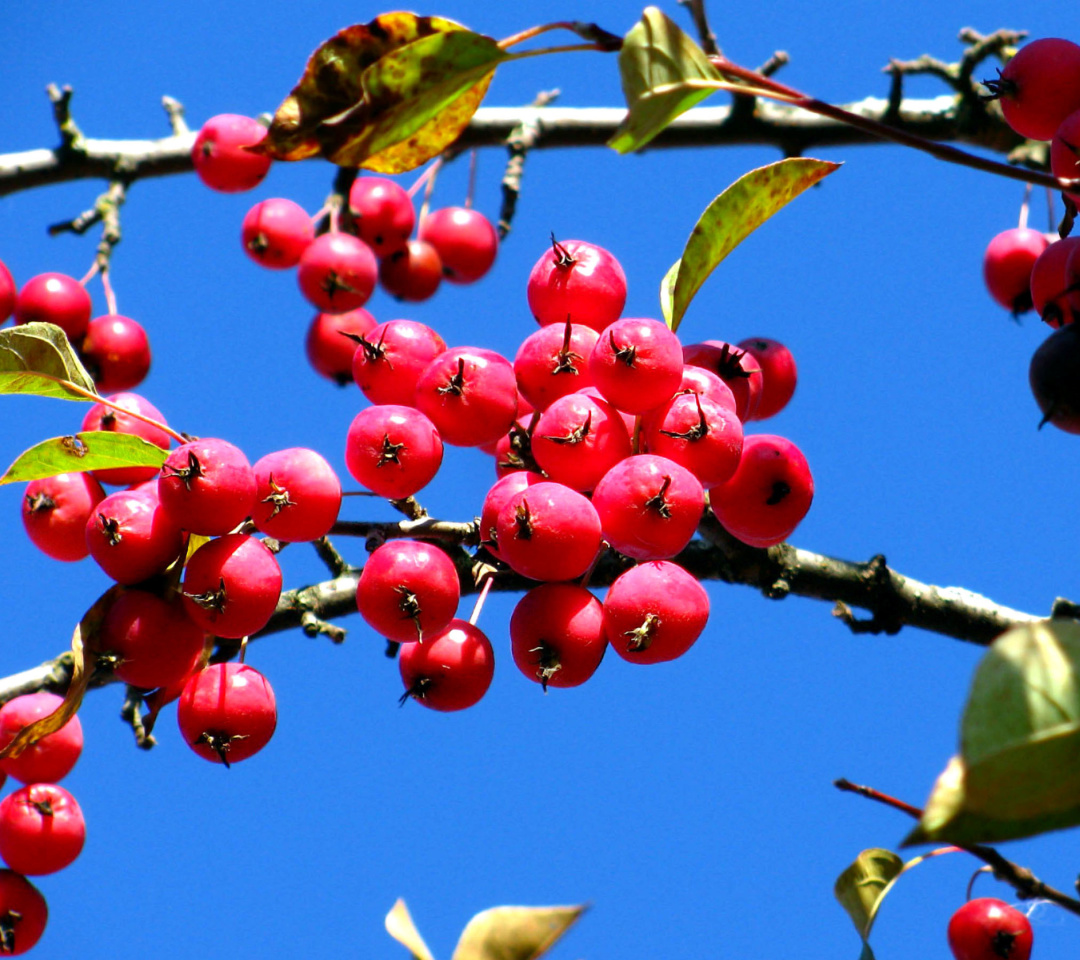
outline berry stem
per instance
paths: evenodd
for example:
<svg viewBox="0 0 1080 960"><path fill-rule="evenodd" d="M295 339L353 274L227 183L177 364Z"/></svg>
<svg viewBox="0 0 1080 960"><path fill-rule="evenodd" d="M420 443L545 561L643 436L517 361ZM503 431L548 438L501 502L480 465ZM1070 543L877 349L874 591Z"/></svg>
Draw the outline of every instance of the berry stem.
<svg viewBox="0 0 1080 960"><path fill-rule="evenodd" d="M491 575L484 577L484 581L470 616L469 621L470 625L476 625L485 602L494 580Z"/></svg>

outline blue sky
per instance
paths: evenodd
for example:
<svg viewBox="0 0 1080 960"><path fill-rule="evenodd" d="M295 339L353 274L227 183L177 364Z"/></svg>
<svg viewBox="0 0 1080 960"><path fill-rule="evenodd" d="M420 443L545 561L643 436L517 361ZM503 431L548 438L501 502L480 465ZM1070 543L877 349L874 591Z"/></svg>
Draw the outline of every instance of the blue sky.
<svg viewBox="0 0 1080 960"><path fill-rule="evenodd" d="M88 845L73 867L38 882L51 907L49 929L32 957L404 957L382 929L383 914L403 896L437 958L446 960L469 916L496 903L592 903L554 958L738 956L830 958L858 955L858 938L832 896L832 881L863 847L895 846L910 827L902 816L833 789L841 775L921 804L950 754L978 648L908 628L896 637L854 637L815 600L770 601L745 588L708 584L713 616L701 641L681 660L643 669L609 655L587 686L543 694L511 665L507 627L514 597L492 596L479 621L496 646L496 681L479 706L452 716L396 704L401 682L380 641L353 615L343 647L290 632L258 642L248 655L277 691L280 729L262 754L228 771L200 760L179 741L172 711L161 717L159 746L147 754L133 748L116 688L91 692L82 710L87 750L66 782L88 818ZM888 146L815 151L845 165L751 237L711 278L685 317L684 339L774 337L792 347L801 379L791 407L761 429L789 436L807 453L817 498L793 543L857 561L882 552L899 572L932 583L964 586L1028 612L1046 612L1056 595L1076 596L1076 439L1038 424L1026 368L1046 329L1034 318L1015 325L982 289L981 254L992 235L1015 224L1023 187ZM255 201L281 194L315 211L331 187L328 165L277 165L257 191L236 197L210 193L191 175L136 184L130 193L112 275L121 310L148 328L155 364L142 390L178 429L236 442L251 458L297 444L319 449L344 476L344 431L364 402L356 388L338 390L308 369L302 343L310 316L291 275L263 272L245 257L238 241L241 217ZM6 55L0 65L0 153L55 143L45 84L72 84L75 118L90 137L164 136L163 93L183 101L193 127L214 113L272 111L295 82L311 49L338 29L385 11L331 0L317 4L221 3L68 5L49 18L34 4L5 12ZM629 280L626 316L658 316L657 287L706 203L743 172L778 158L771 148L615 154L600 148L532 154L513 231L488 278L411 307L376 294L368 306L379 320L406 317L434 325L450 345L481 345L510 355L534 328L524 283L549 234L598 242L620 258ZM753 67L781 48L793 57L780 79L837 102L886 93L888 57L957 56L961 26L1029 28L1033 37L1064 34L1046 6L945 2L886 7L852 3L714 6L714 26L729 57ZM0 675L11 674L60 653L80 615L109 584L94 565L51 562L27 543L18 518L20 490L0 488ZM100 185L84 181L0 199L0 256L20 282L47 269L82 275L91 263L95 238L47 237L45 227L90 207ZM878 957L948 957L944 929L977 863L954 854L925 863L889 894L873 938ZM514 107L557 85L564 107L620 104L615 57L575 54L508 65L494 81L487 104ZM641 12L633 3L496 5L458 0L429 10L498 37L569 16L624 33ZM484 455L454 449L422 500L434 516L471 519L495 475ZM85 410L56 400L4 398L0 460L78 425ZM1065 890L1077 875L1070 835L1004 845L1003 852ZM1045 905L1034 910L1036 956L1075 954L1075 920ZM481 152L476 206L495 217L504 154ZM288 587L325 576L310 550L291 546L281 558ZM441 175L435 202L460 203L467 188L465 162ZM341 513L347 519L390 518L389 508L354 498ZM982 876L975 891L1012 900L1009 889ZM342 540L339 548L359 564L364 545ZM914 95L943 92L923 78ZM1046 223L1040 198L1032 222Z"/></svg>

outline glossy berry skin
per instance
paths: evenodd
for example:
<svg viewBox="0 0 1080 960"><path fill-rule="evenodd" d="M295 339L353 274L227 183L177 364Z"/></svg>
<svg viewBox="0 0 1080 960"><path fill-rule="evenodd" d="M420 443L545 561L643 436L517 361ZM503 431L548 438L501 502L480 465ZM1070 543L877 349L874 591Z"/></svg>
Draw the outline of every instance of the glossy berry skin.
<svg viewBox="0 0 1080 960"><path fill-rule="evenodd" d="M456 612L460 596L460 583L454 563L447 554L436 546L418 541L394 539L382 544L369 556L359 579L356 596L358 609L365 622L375 631L388 639L401 643L423 641L447 628Z"/></svg>
<svg viewBox="0 0 1080 960"><path fill-rule="evenodd" d="M690 393L700 395L707 398L736 417L737 403L731 390L717 375L702 367L686 364L683 369L682 378L676 395ZM641 428L644 436L656 429L657 422L668 408L668 404L663 404L642 414Z"/></svg>
<svg viewBox="0 0 1080 960"><path fill-rule="evenodd" d="M282 573L275 557L259 539L235 532L210 541L197 549L188 561L183 582L184 605L188 616L206 632L222 638L239 639L255 633L266 625L275 610L281 592Z"/></svg>
<svg viewBox="0 0 1080 960"><path fill-rule="evenodd" d="M456 347L443 352L427 366L416 383L415 404L436 426L443 441L456 446L476 446L496 440L508 431L517 414L517 386L513 368L508 360L494 351L473 347Z"/></svg>
<svg viewBox="0 0 1080 960"><path fill-rule="evenodd" d="M18 293L18 288L7 266L0 260L0 326L7 321L14 311Z"/></svg>
<svg viewBox="0 0 1080 960"><path fill-rule="evenodd" d="M611 404L602 399L577 393L558 398L541 414L532 436L531 449L536 462L551 479L583 493L591 491L609 469L632 453L631 439L622 418Z"/></svg>
<svg viewBox="0 0 1080 960"><path fill-rule="evenodd" d="M402 645L398 657L400 674L405 687L402 702L410 696L426 707L445 712L465 709L480 701L490 686L494 672L494 654L489 640L479 628L465 620L454 619L444 630L420 643Z"/></svg>
<svg viewBox="0 0 1080 960"><path fill-rule="evenodd" d="M262 201L251 208L242 220L241 239L244 250L257 263L270 269L287 269L297 265L303 253L314 239L314 225L305 210L293 201L286 198L271 198Z"/></svg>
<svg viewBox="0 0 1080 960"><path fill-rule="evenodd" d="M546 688L579 686L590 678L600 665L607 647L607 642L603 627L603 606L589 591L575 584L545 583L527 592L517 604L511 618L509 628L512 654L516 665L525 676Z"/></svg>
<svg viewBox="0 0 1080 960"><path fill-rule="evenodd" d="M122 682L146 689L166 687L183 680L195 667L203 651L206 632L189 618L179 599L169 600L144 590L128 590L121 594L108 609L95 642L95 650L114 664L113 673Z"/></svg>
<svg viewBox="0 0 1080 960"><path fill-rule="evenodd" d="M83 733L79 717L75 714L58 730L40 739L28 747L16 757L8 757L0 760L0 771L23 783L58 782L70 772L80 756L83 746ZM63 702L61 697L50 692L42 691L13 698L0 708L0 747L9 744L22 728L55 712Z"/></svg>
<svg viewBox="0 0 1080 960"><path fill-rule="evenodd" d="M1035 351L1029 367L1029 382L1036 401L1044 416L1040 426L1049 423L1068 433L1080 434L1080 329L1077 324L1071 323L1050 335Z"/></svg>
<svg viewBox="0 0 1080 960"><path fill-rule="evenodd" d="M319 310L330 313L342 313L364 306L374 290L379 269L374 253L364 242L351 234L332 232L317 237L305 249L298 263L297 279L302 295Z"/></svg>
<svg viewBox="0 0 1080 960"><path fill-rule="evenodd" d="M358 308L343 314L317 313L309 327L305 343L306 355L313 369L322 376L343 386L352 382L352 364L358 343L352 338L367 335L377 324L376 320L366 309Z"/></svg>
<svg viewBox="0 0 1080 960"><path fill-rule="evenodd" d="M761 368L756 358L745 349L724 341L711 340L684 346L684 359L687 364L698 365L718 375L731 389L736 401L736 414L744 423L755 418L762 392L763 380Z"/></svg>
<svg viewBox="0 0 1080 960"><path fill-rule="evenodd" d="M409 239L405 248L383 257L379 264L379 283L387 293L399 300L407 302L422 302L434 295L441 283L443 276L443 266L437 250L423 240Z"/></svg>
<svg viewBox="0 0 1080 960"><path fill-rule="evenodd" d="M418 492L433 479L442 462L443 444L436 426L416 408L387 404L370 407L357 414L349 428L346 439L345 461L350 474L359 482L378 495L390 499L404 499Z"/></svg>
<svg viewBox="0 0 1080 960"><path fill-rule="evenodd" d="M350 189L349 204L359 236L373 250L377 257L382 258L405 248L415 224L415 213L411 199L406 191L395 181L383 177L361 176L354 181Z"/></svg>
<svg viewBox="0 0 1080 960"><path fill-rule="evenodd" d="M100 502L86 525L86 541L91 555L106 574L118 582L127 585L135 584L164 571L179 555L184 544L180 526L165 512L154 489L119 490Z"/></svg>
<svg viewBox="0 0 1080 960"><path fill-rule="evenodd" d="M495 557L503 559L497 543L497 517L502 508L511 497L536 483L545 482L547 478L541 474L526 470L516 470L502 477L489 489L483 504L480 521L480 530L481 544Z"/></svg>
<svg viewBox="0 0 1080 960"><path fill-rule="evenodd" d="M589 367L589 358L599 337L599 333L586 325L565 323L546 325L528 336L519 348L514 361L514 369L520 394L537 410L543 410L558 398L577 391L594 383Z"/></svg>
<svg viewBox="0 0 1080 960"><path fill-rule="evenodd" d="M367 399L376 404L393 404L413 407L417 380L430 363L447 349L442 337L430 327L415 321L400 319L383 322L372 329L354 349L351 375Z"/></svg>
<svg viewBox="0 0 1080 960"><path fill-rule="evenodd" d="M948 927L948 941L955 960L1029 960L1033 944L1033 931L1029 920L1023 913L1000 900L992 898L979 898L967 902L953 914Z"/></svg>
<svg viewBox="0 0 1080 960"><path fill-rule="evenodd" d="M215 536L229 532L249 516L254 505L256 492L255 475L245 455L233 444L218 438L204 438L186 443L172 451L162 467L157 487L163 509L180 528L199 535Z"/></svg>
<svg viewBox="0 0 1080 960"><path fill-rule="evenodd" d="M0 869L0 943L5 955L16 956L25 953L34 947L40 939L47 923L48 909L44 897L25 876L11 869Z"/></svg>
<svg viewBox="0 0 1080 960"><path fill-rule="evenodd" d="M710 505L717 519L733 536L754 546L763 547L780 543L792 533L811 507L814 489L812 477L805 457L795 444L783 437L762 434L746 436L742 456L733 477L710 490Z"/></svg>
<svg viewBox="0 0 1080 960"><path fill-rule="evenodd" d="M300 542L317 540L327 534L337 519L341 503L341 484L331 465L318 452L305 448L290 448L265 455L252 466L256 481L255 501L251 513L251 520L259 531L284 542Z"/></svg>
<svg viewBox="0 0 1080 960"><path fill-rule="evenodd" d="M626 278L621 266L614 256L605 249L585 241L571 240L559 242L553 240L552 249L544 253L531 270L527 285L528 305L540 325L570 322L587 325L600 332L620 317L626 299Z"/></svg>
<svg viewBox="0 0 1080 960"><path fill-rule="evenodd" d="M166 451L172 442L169 434L162 429L130 415L128 411L142 415L162 424L166 424L164 417L155 406L139 394L123 392L105 397L112 406L95 403L82 420L81 431L108 431L136 435ZM156 476L159 470L151 466L143 467L120 467L94 471L93 476L102 483L121 485L130 485L144 482Z"/></svg>
<svg viewBox="0 0 1080 960"><path fill-rule="evenodd" d="M177 716L182 738L201 758L227 766L250 757L266 746L275 731L277 721L276 700L270 684L260 672L246 664L227 662L211 665L189 678L178 701Z"/></svg>
<svg viewBox="0 0 1080 960"><path fill-rule="evenodd" d="M784 409L794 394L797 383L797 367L791 351L783 344L770 338L754 337L740 341L736 346L747 351L758 363L762 371L762 393L752 419L758 421L772 417Z"/></svg>
<svg viewBox="0 0 1080 960"><path fill-rule="evenodd" d="M92 311L92 302L89 294L76 278L61 273L42 273L28 280L19 292L14 309L16 323L47 322L59 326L73 344L78 345L86 334Z"/></svg>
<svg viewBox="0 0 1080 960"><path fill-rule="evenodd" d="M54 559L65 561L78 561L89 554L85 536L86 525L95 508L104 499L105 494L100 485L89 473L68 473L29 482L22 503L22 520L27 534L36 547Z"/></svg>
<svg viewBox="0 0 1080 960"><path fill-rule="evenodd" d="M149 371L152 357L146 331L137 321L121 315L107 314L90 320L85 337L79 351L87 370L93 377L99 393L104 394L130 390L142 383Z"/></svg>
<svg viewBox="0 0 1080 960"><path fill-rule="evenodd" d="M34 876L54 873L68 866L77 858L85 843L85 818L75 798L64 788L52 783L38 783L22 787L0 801L0 855L9 867L21 874Z"/></svg>
<svg viewBox="0 0 1080 960"><path fill-rule="evenodd" d="M500 511L496 521L497 540L502 557L513 570L523 576L540 581L565 581L582 576L594 561L601 546L601 524L594 505L581 494L559 483L547 481L534 484L510 497Z"/></svg>
<svg viewBox="0 0 1080 960"><path fill-rule="evenodd" d="M613 466L597 484L591 498L600 518L604 537L614 549L627 556L640 560L668 559L679 553L693 537L704 510L704 491L702 485L690 471L671 460L653 455L643 454L630 457Z"/></svg>
<svg viewBox="0 0 1080 960"><path fill-rule="evenodd" d="M744 439L742 424L735 412L718 404L705 395L693 394L677 394L673 399L650 415L644 424L644 435L649 452L674 461L690 470L707 490L731 477L737 468L743 451Z"/></svg>
<svg viewBox="0 0 1080 960"><path fill-rule="evenodd" d="M475 209L463 207L447 207L432 211L422 220L418 234L419 238L434 247L441 259L443 275L452 283L469 284L483 277L492 267L498 251L498 235L488 218Z"/></svg>
<svg viewBox="0 0 1080 960"><path fill-rule="evenodd" d="M1052 174L1061 179L1080 179L1080 108L1066 117L1056 131L1051 142L1050 162ZM1075 204L1080 203L1080 192L1065 193Z"/></svg>
<svg viewBox="0 0 1080 960"><path fill-rule="evenodd" d="M648 664L671 660L683 655L696 641L705 628L709 613L708 596L698 580L677 564L664 560L643 563L629 569L613 582L604 601L604 629L609 642L617 654L630 663Z"/></svg>
<svg viewBox="0 0 1080 960"><path fill-rule="evenodd" d="M1050 140L1064 119L1080 107L1080 46L1068 40L1057 38L1042 38L1030 42L1020 49L1001 70L999 79L983 82L998 98L1006 121L1015 132L1028 139Z"/></svg>
<svg viewBox="0 0 1080 960"><path fill-rule="evenodd" d="M1070 297L1067 267L1070 258L1080 246L1080 237L1070 236L1050 243L1033 264L1030 277L1031 298L1034 308L1041 318L1052 327L1057 328L1072 322L1074 314Z"/></svg>
<svg viewBox="0 0 1080 960"><path fill-rule="evenodd" d="M1040 232L1025 227L1008 229L996 235L990 242L985 251L983 263L984 280L991 297L1000 305L1018 315L1032 309L1031 286L1031 273L1035 262L1049 244L1046 236Z"/></svg>
<svg viewBox="0 0 1080 960"><path fill-rule="evenodd" d="M252 189L264 179L272 163L271 158L243 149L264 140L267 129L254 118L231 114L221 114L208 119L197 136L192 149L192 158L198 178L207 186L220 192L233 193Z"/></svg>
<svg viewBox="0 0 1080 960"><path fill-rule="evenodd" d="M589 366L595 385L602 395L622 411L634 414L640 414L667 401L679 387L684 366L681 345L676 335L662 322L646 318L623 318L609 325L603 332L590 356Z"/></svg>

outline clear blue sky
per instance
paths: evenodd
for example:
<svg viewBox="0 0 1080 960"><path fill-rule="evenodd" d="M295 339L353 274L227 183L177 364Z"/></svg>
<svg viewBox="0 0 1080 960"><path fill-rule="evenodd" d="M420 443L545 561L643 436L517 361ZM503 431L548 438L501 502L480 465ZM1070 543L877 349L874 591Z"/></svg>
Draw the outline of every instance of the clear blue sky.
<svg viewBox="0 0 1080 960"><path fill-rule="evenodd" d="M894 637L853 637L819 601L772 602L745 588L709 584L713 615L705 636L681 661L642 669L611 655L586 687L543 694L511 665L506 627L514 598L493 596L481 617L499 657L492 691L476 708L453 716L398 705L398 669L355 615L342 648L292 632L257 643L248 656L276 688L281 725L264 753L228 771L200 760L178 739L173 711L162 716L158 748L141 754L119 719L119 689L92 692L81 712L88 746L67 783L87 814L88 845L71 869L39 881L52 913L37 958L404 957L381 927L386 910L403 896L438 959L446 960L471 914L498 903L593 903L553 958L746 956L855 959L859 940L831 894L835 876L863 847L895 846L910 826L902 816L832 789L842 775L921 804L955 746L957 722L979 649L909 629ZM1044 429L1027 386L1027 362L1046 331L1034 318L1015 325L982 289L981 253L993 234L1015 224L1023 188L888 146L817 151L845 166L754 235L712 276L682 326L685 338L775 336L795 351L801 382L791 407L764 428L791 437L810 458L817 500L793 543L852 560L883 553L898 571L931 583L965 586L1022 610L1045 612L1058 594L1076 597L1076 438ZM213 195L190 175L137 184L129 193L113 275L121 309L148 328L156 359L143 391L180 430L232 440L255 458L294 444L320 449L344 476L344 432L364 400L356 389L337 390L308 370L302 343L310 316L291 275L262 272L239 249L239 220L254 201L281 194L315 210L330 188L331 167L280 164L253 194ZM167 133L160 95L181 99L194 126L214 113L272 111L294 83L311 49L338 29L385 11L344 2L116 4L64 4L47 17L35 4L5 10L5 55L0 64L0 153L50 145L56 141L44 85L71 83L75 117L90 137L149 137ZM703 207L735 177L778 156L766 148L618 156L599 148L531 155L515 226L491 275L475 287L445 289L427 304L406 308L378 294L368 306L379 320L405 316L434 325L447 341L513 352L534 326L525 302L525 280L549 233L597 241L620 257L630 282L626 316L657 316L657 286ZM793 57L781 79L837 102L886 93L888 57L957 56L959 28L1028 28L1034 36L1061 35L1077 23L1052 20L1045 5L957 2L882 5L779 3L713 6L724 52L752 67L780 48ZM108 584L95 565L50 562L24 539L17 488L0 492L0 676L31 666L64 650L78 617ZM90 207L100 185L87 181L0 199L0 256L20 282L41 271L86 272L96 239L46 236L45 227ZM960 855L934 859L903 880L885 904L873 937L879 958L946 958L945 926L977 864ZM615 57L577 54L510 65L497 76L487 103L514 107L557 85L563 106L619 105ZM631 2L497 4L453 0L430 10L496 36L570 16L625 33L641 11ZM0 432L3 465L36 440L75 430L84 408L56 401L5 397ZM433 514L460 520L477 514L493 469L481 454L455 450L422 501ZM1072 835L1004 846L1005 853L1065 890L1077 875ZM1075 956L1079 931L1069 915L1042 906L1035 911L1036 957ZM504 155L493 149L481 154L476 205L494 218ZM311 551L293 546L282 557L289 587L323 577ZM448 205L464 198L464 162L443 175L435 199ZM343 518L390 517L389 510L352 499ZM1011 899L1009 889L982 877L976 892ZM362 543L340 543L360 563ZM922 79L915 95L942 92Z"/></svg>

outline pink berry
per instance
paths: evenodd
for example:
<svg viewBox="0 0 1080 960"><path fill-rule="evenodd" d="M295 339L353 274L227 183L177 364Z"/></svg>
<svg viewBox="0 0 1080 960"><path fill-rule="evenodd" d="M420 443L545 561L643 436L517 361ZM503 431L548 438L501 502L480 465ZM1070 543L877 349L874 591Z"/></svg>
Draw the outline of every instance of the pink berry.
<svg viewBox="0 0 1080 960"><path fill-rule="evenodd" d="M187 563L183 584L184 603L188 616L205 631L219 637L237 639L256 633L265 626L274 612L281 592L282 574L276 558L259 539L235 532L209 541L196 550Z"/></svg>
<svg viewBox="0 0 1080 960"><path fill-rule="evenodd" d="M249 516L255 503L256 482L254 473L245 455L231 443L217 438L202 438L182 445L172 452L163 464L157 486L163 509L180 528L195 534L214 536L229 532Z"/></svg>
<svg viewBox="0 0 1080 960"><path fill-rule="evenodd" d="M336 473L327 461L315 451L304 448L291 448L265 455L252 466L256 482L255 500L251 514L252 521L259 531L284 542L313 541L325 536L337 520L341 502L341 485Z"/></svg>
<svg viewBox="0 0 1080 960"><path fill-rule="evenodd" d="M297 265L303 253L314 239L314 226L308 214L294 201L284 198L271 198L258 203L249 210L242 221L241 240L245 251L257 264L274 269L287 269Z"/></svg>
<svg viewBox="0 0 1080 960"><path fill-rule="evenodd" d="M626 413L640 414L667 401L680 386L683 367L683 351L677 336L664 324L652 319L624 318L611 324L604 330L590 356L589 366L596 388L614 405Z"/></svg>
<svg viewBox="0 0 1080 960"><path fill-rule="evenodd" d="M731 389L736 401L736 412L742 423L754 419L760 400L763 383L761 367L755 357L745 349L723 341L711 340L684 347L684 359L687 364L698 365L718 375Z"/></svg>
<svg viewBox="0 0 1080 960"><path fill-rule="evenodd" d="M984 254L983 267L984 281L991 296L1000 305L1018 315L1032 309L1031 285L1032 266L1048 245L1047 237L1039 231L1026 228L1011 228L996 235L990 242Z"/></svg>
<svg viewBox="0 0 1080 960"><path fill-rule="evenodd" d="M566 323L562 324L549 324L532 333L522 343L513 362L520 394L537 410L543 410L554 400L592 384L593 380L589 367L589 358L599 337L599 333L586 325Z"/></svg>
<svg viewBox="0 0 1080 960"><path fill-rule="evenodd" d="M83 747L83 734L80 719L74 714L60 729L38 740L26 748L16 757L8 757L0 760L0 771L23 783L58 782L71 771L79 758ZM63 699L54 693L43 691L16 697L0 707L0 746L7 746L23 728L38 720L51 715L61 706Z"/></svg>
<svg viewBox="0 0 1080 960"><path fill-rule="evenodd" d="M25 953L34 947L42 936L47 922L48 910L45 899L33 884L21 874L9 869L0 869L0 941L9 955L13 956Z"/></svg>
<svg viewBox="0 0 1080 960"><path fill-rule="evenodd" d="M760 421L773 416L785 408L794 393L797 382L797 370L794 358L789 349L778 341L761 336L740 341L738 347L747 351L758 363L762 371L762 390L761 397L752 419Z"/></svg>
<svg viewBox="0 0 1080 960"><path fill-rule="evenodd" d="M178 701L177 718L183 739L200 757L227 766L250 757L266 746L275 731L277 721L276 700L270 684L260 672L246 664L227 662L212 665L189 678Z"/></svg>
<svg viewBox="0 0 1080 960"><path fill-rule="evenodd" d="M133 319L120 315L110 314L91 319L79 351L87 368L93 377L99 393L104 394L129 390L142 383L150 369L151 355L148 338L143 327Z"/></svg>
<svg viewBox="0 0 1080 960"><path fill-rule="evenodd" d="M496 527L498 515L505 503L515 494L536 483L543 482L547 479L541 474L525 470L516 470L502 477L489 489L483 504L480 521L480 533L481 543L495 558L504 559L498 549Z"/></svg>
<svg viewBox="0 0 1080 960"><path fill-rule="evenodd" d="M1056 131L1051 142L1050 163L1053 174L1060 179L1073 180L1080 178L1080 108L1066 117ZM1080 191L1065 194L1076 204L1080 203Z"/></svg>
<svg viewBox="0 0 1080 960"><path fill-rule="evenodd" d="M183 544L181 529L160 504L155 489L122 490L110 495L99 503L86 525L86 540L90 553L105 573L118 582L127 585L138 583L163 571L179 557Z"/></svg>
<svg viewBox="0 0 1080 960"><path fill-rule="evenodd" d="M532 436L531 451L537 463L550 478L582 493L592 491L603 475L617 463L632 454L631 439L621 418L613 406L604 400L577 393L558 398L542 412Z"/></svg>
<svg viewBox="0 0 1080 960"><path fill-rule="evenodd" d="M409 302L421 302L430 298L437 291L443 276L442 264L437 250L431 245L422 240L410 239L405 248L387 255L380 261L378 274L381 286L389 294L399 300Z"/></svg>
<svg viewBox="0 0 1080 960"><path fill-rule="evenodd" d="M721 406L703 394L678 394L648 418L644 435L649 452L672 460L690 470L707 490L731 477L739 463L744 444L742 424L733 411Z"/></svg>
<svg viewBox="0 0 1080 960"><path fill-rule="evenodd" d="M352 338L367 335L378 323L366 309L358 308L343 314L316 313L309 328L305 344L308 360L317 373L343 386L353 381L352 372L353 359L358 342Z"/></svg>
<svg viewBox="0 0 1080 960"><path fill-rule="evenodd" d="M627 570L612 583L604 602L604 627L608 641L619 656L632 663L651 664L674 659L684 654L696 641L704 629L709 615L709 598L699 582L683 568L669 561L646 562Z"/></svg>
<svg viewBox="0 0 1080 960"><path fill-rule="evenodd" d="M433 211L422 220L418 237L435 248L440 258L444 275L451 283L466 284L474 282L486 274L494 263L498 249L498 237L494 227L484 215L475 209L462 207L447 207Z"/></svg>
<svg viewBox="0 0 1080 960"><path fill-rule="evenodd" d="M92 302L89 294L76 279L61 273L42 273L28 280L18 294L14 310L16 323L45 322L59 326L73 344L79 344L87 331L92 311Z"/></svg>
<svg viewBox="0 0 1080 960"><path fill-rule="evenodd" d="M11 869L25 875L44 875L54 873L68 866L77 858L85 843L85 820L81 809L73 796L65 789L53 783L36 783L21 788L0 801L0 855Z"/></svg>
<svg viewBox="0 0 1080 960"><path fill-rule="evenodd" d="M297 280L303 296L319 310L330 313L343 313L363 306L371 296L375 286L378 268L374 253L364 242L351 234L332 232L319 236L306 247L298 263Z"/></svg>
<svg viewBox="0 0 1080 960"><path fill-rule="evenodd" d="M572 240L559 242L552 238L552 250L542 255L531 271L527 286L528 303L533 315L541 325L571 321L600 331L619 318L626 300L626 277L619 262L607 250L585 241Z"/></svg>
<svg viewBox="0 0 1080 960"><path fill-rule="evenodd" d="M415 405L435 423L444 442L458 446L475 446L495 440L507 431L515 420L517 408L517 387L513 369L509 361L494 351L472 347L456 347L445 351L427 365L416 384Z"/></svg>
<svg viewBox="0 0 1080 960"><path fill-rule="evenodd" d="M490 686L494 671L494 654L489 640L479 628L467 621L455 619L441 632L421 643L403 645L398 656L400 672L405 689L401 702L411 697L426 707L441 711L454 711L471 707L482 698Z"/></svg>
<svg viewBox="0 0 1080 960"><path fill-rule="evenodd" d="M372 403L413 406L417 381L430 362L446 350L446 344L440 335L424 324L408 320L391 320L378 325L362 338L354 350L352 365L353 378L364 394Z"/></svg>
<svg viewBox="0 0 1080 960"><path fill-rule="evenodd" d="M1033 265L1030 276L1031 296L1034 308L1041 318L1052 327L1056 328L1073 321L1073 312L1071 306L1067 265L1070 257L1076 249L1080 248L1080 237L1071 236L1050 243L1038 257Z"/></svg>
<svg viewBox="0 0 1080 960"><path fill-rule="evenodd" d="M272 162L270 158L244 149L262 141L266 135L266 128L255 119L241 115L221 114L208 119L197 136L192 149L192 157L197 175L205 185L220 192L232 193L250 190L259 184L266 175Z"/></svg>
<svg viewBox="0 0 1080 960"><path fill-rule="evenodd" d="M380 496L389 499L404 499L418 492L433 479L442 462L443 444L436 426L418 409L398 405L386 404L373 406L361 411L353 420L347 433L345 457L347 467L353 478Z"/></svg>
<svg viewBox="0 0 1080 960"><path fill-rule="evenodd" d="M587 589L574 584L546 583L532 589L521 598L512 614L509 627L512 653L515 663L525 676L546 688L579 686L591 677L599 666L608 645L603 627L603 606Z"/></svg>
<svg viewBox="0 0 1080 960"><path fill-rule="evenodd" d="M349 202L360 238L381 258L400 250L404 249L415 225L415 213L410 196L398 183L387 178L370 176L360 176L354 181L350 189Z"/></svg>
<svg viewBox="0 0 1080 960"><path fill-rule="evenodd" d="M136 413L165 425L166 421L160 411L140 394L122 392L105 397L111 405L95 403L86 414L81 425L81 431L108 431L136 435L166 451L172 442L169 433L129 414ZM156 476L158 471L155 467L120 467L94 471L93 476L101 482L109 484L127 485L142 483Z"/></svg>
<svg viewBox="0 0 1080 960"><path fill-rule="evenodd" d="M22 503L22 518L27 534L36 547L55 559L65 561L77 561L89 555L85 534L87 522L97 506L105 497L104 491L92 475L85 473L67 473L32 481L28 484Z"/></svg>
<svg viewBox="0 0 1080 960"><path fill-rule="evenodd" d="M18 289L10 271L4 263L0 260L0 326L14 313L18 293Z"/></svg>
<svg viewBox="0 0 1080 960"><path fill-rule="evenodd" d="M371 628L386 638L400 643L423 642L448 627L456 612L460 596L459 578L453 562L446 553L434 545L412 540L391 540L376 548L365 564L357 586L357 606L362 617Z"/></svg>
<svg viewBox="0 0 1080 960"><path fill-rule="evenodd" d="M998 80L982 81L999 101L1007 123L1022 137L1037 140L1050 140L1064 119L1080 107L1080 46L1068 40L1056 38L1044 38L1030 42L1016 53L999 73Z"/></svg>

